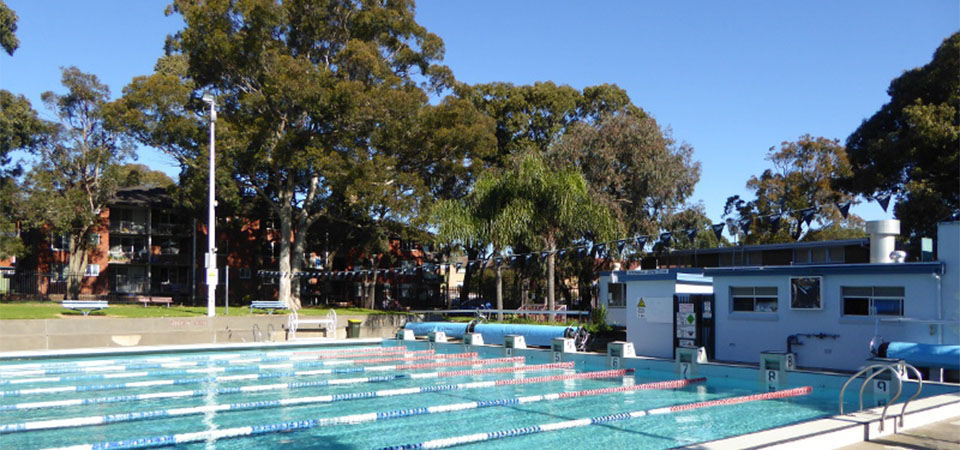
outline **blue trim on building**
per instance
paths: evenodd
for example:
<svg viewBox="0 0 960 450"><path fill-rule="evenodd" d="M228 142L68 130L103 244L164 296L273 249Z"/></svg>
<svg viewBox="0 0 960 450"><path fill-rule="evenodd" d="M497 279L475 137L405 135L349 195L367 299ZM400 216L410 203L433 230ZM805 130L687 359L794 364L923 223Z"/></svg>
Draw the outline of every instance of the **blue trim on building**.
<svg viewBox="0 0 960 450"><path fill-rule="evenodd" d="M893 274L921 274L925 273L943 275L944 267L942 262L936 261L934 262L887 263L839 264L779 266L754 266L738 267L704 268L704 275L715 277L773 275L827 275L850 274L860 275Z"/></svg>
<svg viewBox="0 0 960 450"><path fill-rule="evenodd" d="M652 269L636 271L604 271L599 273L599 276L610 276L615 273L617 277L617 282L640 281L652 281L667 280L685 284L713 286L712 278L703 276L703 269L691 268L673 268L671 269Z"/></svg>

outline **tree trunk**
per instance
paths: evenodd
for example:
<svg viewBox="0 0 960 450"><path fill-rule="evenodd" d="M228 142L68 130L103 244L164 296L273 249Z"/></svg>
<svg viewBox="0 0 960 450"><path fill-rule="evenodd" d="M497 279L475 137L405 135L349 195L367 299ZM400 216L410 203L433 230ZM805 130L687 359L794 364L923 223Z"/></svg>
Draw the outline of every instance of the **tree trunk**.
<svg viewBox="0 0 960 450"><path fill-rule="evenodd" d="M496 306L498 310L503 310L503 300L502 277L502 266L497 266L495 271L496 279ZM503 313L499 312L497 315L499 321L503 321Z"/></svg>
<svg viewBox="0 0 960 450"><path fill-rule="evenodd" d="M83 277L88 256L85 243L85 233L70 235L69 252L68 250L69 258L68 263L65 299L77 299L80 293Z"/></svg>
<svg viewBox="0 0 960 450"><path fill-rule="evenodd" d="M292 228L292 216L290 207L286 205L282 205L280 215L279 213L280 231L277 241L280 246L279 265L280 276L278 282L278 300L282 302L290 308L295 310L300 308L299 299L292 296L292 265L291 260L292 246L290 240Z"/></svg>
<svg viewBox="0 0 960 450"><path fill-rule="evenodd" d="M467 264L465 270L464 281L459 294L461 305L469 300L469 288L471 279L474 275L474 271L471 266L470 262L476 260L479 254L479 250L467 248Z"/></svg>
<svg viewBox="0 0 960 450"><path fill-rule="evenodd" d="M549 253L547 260L548 265L547 284L547 302L548 310L551 310L549 317L551 322L555 320L555 313L553 312L555 308L555 279L556 257L556 244L551 241L548 248Z"/></svg>

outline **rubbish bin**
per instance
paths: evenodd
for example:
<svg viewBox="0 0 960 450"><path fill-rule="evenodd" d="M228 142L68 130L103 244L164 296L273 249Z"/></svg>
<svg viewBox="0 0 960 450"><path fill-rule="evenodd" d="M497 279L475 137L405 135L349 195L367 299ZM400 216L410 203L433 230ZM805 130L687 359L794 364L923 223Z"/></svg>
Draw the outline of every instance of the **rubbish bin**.
<svg viewBox="0 0 960 450"><path fill-rule="evenodd" d="M348 319L347 336L349 338L359 338L360 334L360 330L362 322L361 320L351 319L349 321Z"/></svg>

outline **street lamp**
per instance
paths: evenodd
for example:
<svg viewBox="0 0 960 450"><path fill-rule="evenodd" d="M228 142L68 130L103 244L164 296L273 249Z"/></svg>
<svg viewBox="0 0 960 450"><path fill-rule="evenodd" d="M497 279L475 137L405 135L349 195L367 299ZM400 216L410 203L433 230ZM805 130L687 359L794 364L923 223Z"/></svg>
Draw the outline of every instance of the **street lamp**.
<svg viewBox="0 0 960 450"><path fill-rule="evenodd" d="M210 93L205 93L201 99L210 106L210 142L208 178L209 182L208 197L208 252L205 258L206 282L208 287L207 316L211 317L215 316L215 299L218 280L218 271L216 261L215 234L215 125L217 117L216 108L216 98Z"/></svg>

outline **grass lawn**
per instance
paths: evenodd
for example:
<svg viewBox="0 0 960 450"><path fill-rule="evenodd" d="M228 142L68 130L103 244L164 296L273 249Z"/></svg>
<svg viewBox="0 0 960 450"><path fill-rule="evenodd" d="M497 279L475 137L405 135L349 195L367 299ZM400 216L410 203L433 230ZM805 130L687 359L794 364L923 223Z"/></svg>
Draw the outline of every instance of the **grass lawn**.
<svg viewBox="0 0 960 450"><path fill-rule="evenodd" d="M206 306L173 306L169 308L162 306L148 306L125 304L111 304L108 309L90 312L90 316L122 318L154 318L177 317L192 317L205 316L207 311ZM81 312L63 308L58 302L2 302L0 306L0 320L13 319L55 319L67 317L83 317ZM249 306L238 305L230 308L228 315L223 307L216 307L216 315L234 317L251 315ZM396 313L355 308L336 308L337 314L350 315L395 314ZM299 310L301 315L326 315L330 308L319 308L310 307ZM253 315L266 315L266 312L255 311ZM282 311L275 314L284 314Z"/></svg>

